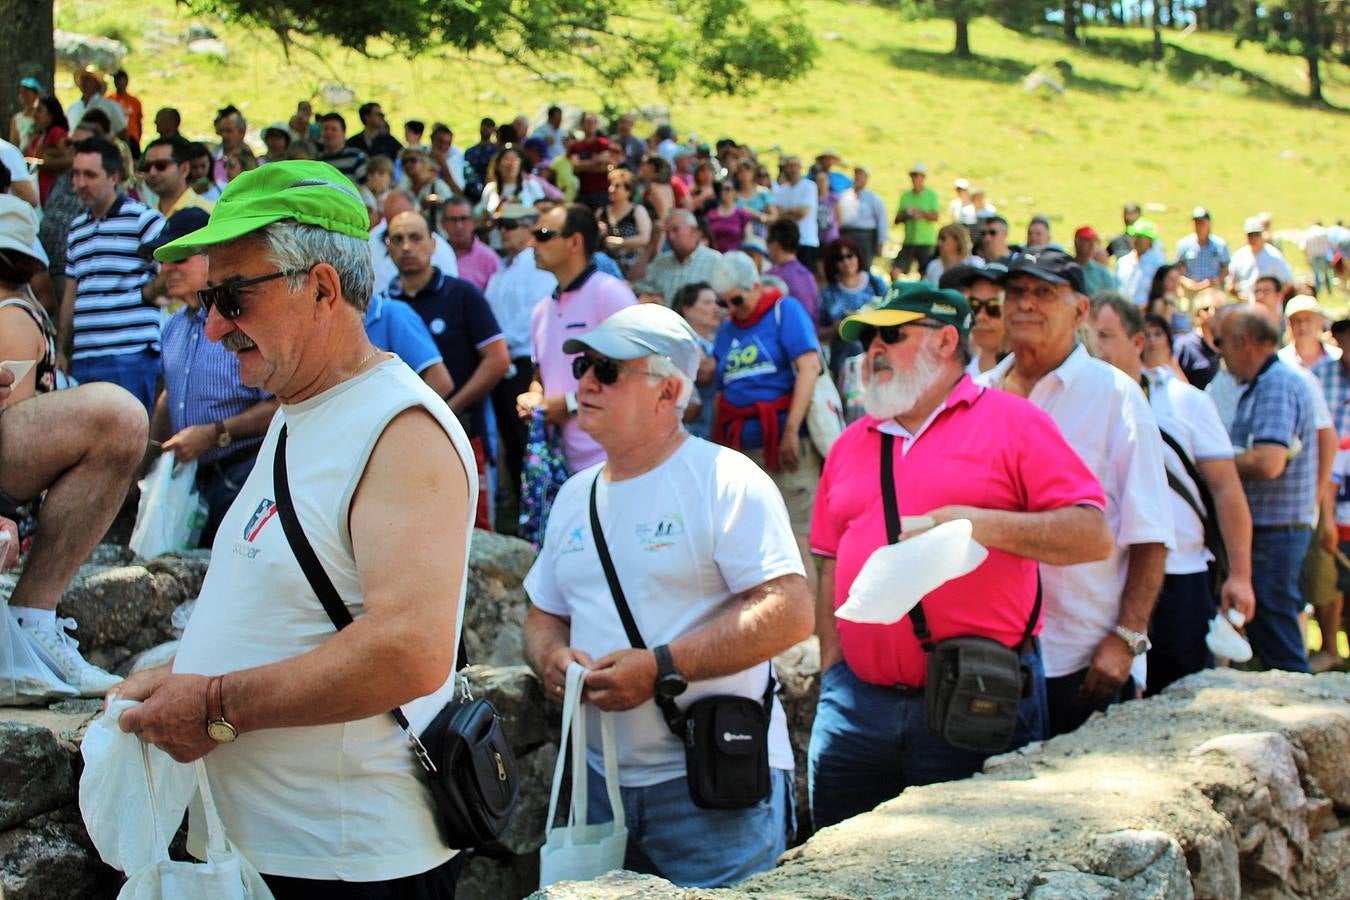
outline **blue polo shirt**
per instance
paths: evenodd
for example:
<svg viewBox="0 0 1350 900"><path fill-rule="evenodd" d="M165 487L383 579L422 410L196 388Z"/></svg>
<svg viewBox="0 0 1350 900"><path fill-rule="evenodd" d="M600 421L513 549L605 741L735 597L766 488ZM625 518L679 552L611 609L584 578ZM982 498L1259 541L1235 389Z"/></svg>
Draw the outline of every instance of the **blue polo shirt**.
<svg viewBox="0 0 1350 900"><path fill-rule="evenodd" d="M1235 450L1242 452L1257 444L1273 444L1289 447L1296 435L1302 443L1302 451L1288 463L1283 473L1273 480L1243 480L1254 526L1311 525L1315 520L1318 466L1317 435L1307 388L1299 376L1272 354L1257 376L1241 390L1230 434Z"/></svg>
<svg viewBox="0 0 1350 900"><path fill-rule="evenodd" d="M471 283L462 279L445 275L433 267L431 280L415 295L410 297L404 293L400 281L391 285L390 296L411 306L424 322L457 388L467 383L481 362L480 351L488 345L505 338L483 294ZM468 423L467 430L471 438L487 438L486 403L488 394L483 399L464 410Z"/></svg>
<svg viewBox="0 0 1350 900"><path fill-rule="evenodd" d="M425 324L415 310L405 302L377 293L372 296L367 308L365 319L365 328L370 341L381 350L394 353L415 372L420 375L427 368L443 361L442 356Z"/></svg>

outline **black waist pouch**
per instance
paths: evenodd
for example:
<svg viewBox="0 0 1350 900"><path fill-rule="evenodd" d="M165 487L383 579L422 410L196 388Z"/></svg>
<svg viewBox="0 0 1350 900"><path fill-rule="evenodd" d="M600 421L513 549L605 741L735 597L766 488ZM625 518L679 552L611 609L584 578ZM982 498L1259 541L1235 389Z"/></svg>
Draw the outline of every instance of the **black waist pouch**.
<svg viewBox="0 0 1350 900"><path fill-rule="evenodd" d="M707 697L697 701L684 711L684 738L688 787L695 806L706 809L735 809L751 806L765 799L770 791L768 736L773 682L771 678L766 703L739 696L725 695Z"/></svg>
<svg viewBox="0 0 1350 900"><path fill-rule="evenodd" d="M449 848L462 849L493 845L506 829L519 797L519 780L515 762L496 710L485 698L449 702L424 731L420 739L434 768L427 773L427 781L438 813L437 820Z"/></svg>
<svg viewBox="0 0 1350 900"><path fill-rule="evenodd" d="M967 635L935 644L928 654L925 714L927 726L933 734L956 747L986 753L996 753L1008 750L1015 732L1020 702L1030 689L1031 675L1022 664L1018 653L991 639Z"/></svg>

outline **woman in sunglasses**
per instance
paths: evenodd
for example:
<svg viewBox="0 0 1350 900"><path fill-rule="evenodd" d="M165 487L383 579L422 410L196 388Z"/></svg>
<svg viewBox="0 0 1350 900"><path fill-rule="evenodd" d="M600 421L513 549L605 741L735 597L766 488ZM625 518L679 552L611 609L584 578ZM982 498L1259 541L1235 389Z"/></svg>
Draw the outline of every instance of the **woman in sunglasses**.
<svg viewBox="0 0 1350 900"><path fill-rule="evenodd" d="M831 376L838 380L846 359L862 353L863 347L856 341L845 341L837 335L838 323L867 304L886 294L887 286L883 278L863 268L861 249L855 240L847 235L825 245L821 258L827 282L821 291L817 325L819 339L826 350Z"/></svg>
<svg viewBox="0 0 1350 900"><path fill-rule="evenodd" d="M994 282L984 279L977 279L971 287L968 301L974 314L970 335L971 360L966 369L973 376L990 370L1007 355L1009 350L1002 310L1002 289Z"/></svg>

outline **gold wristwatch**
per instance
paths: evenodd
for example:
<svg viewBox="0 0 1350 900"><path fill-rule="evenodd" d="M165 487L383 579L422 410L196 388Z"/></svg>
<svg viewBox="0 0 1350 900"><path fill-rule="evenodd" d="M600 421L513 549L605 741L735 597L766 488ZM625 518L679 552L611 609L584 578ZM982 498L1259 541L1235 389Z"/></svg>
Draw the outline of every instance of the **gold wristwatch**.
<svg viewBox="0 0 1350 900"><path fill-rule="evenodd" d="M217 436L217 445L222 448L228 447L232 441L232 437L226 428L224 421L222 419L214 424Z"/></svg>
<svg viewBox="0 0 1350 900"><path fill-rule="evenodd" d="M206 694L206 733L214 741L221 744L233 742L238 736L238 729L225 719L223 707L223 676L217 675L208 682Z"/></svg>

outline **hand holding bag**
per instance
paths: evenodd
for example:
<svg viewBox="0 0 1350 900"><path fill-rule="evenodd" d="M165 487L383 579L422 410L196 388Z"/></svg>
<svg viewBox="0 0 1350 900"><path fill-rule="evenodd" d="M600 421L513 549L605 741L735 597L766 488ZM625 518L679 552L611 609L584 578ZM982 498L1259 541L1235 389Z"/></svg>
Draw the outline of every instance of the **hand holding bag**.
<svg viewBox="0 0 1350 900"><path fill-rule="evenodd" d="M591 824L588 817L588 782L586 706L581 696L586 670L574 661L567 672L559 755L555 769L548 812L546 841L540 851L540 888L562 881L586 881L623 866L628 834L619 786L618 755L611 712L600 711L606 787L613 817L610 822ZM569 744L572 770L572 789L566 825L554 826L562 779L567 762Z"/></svg>

